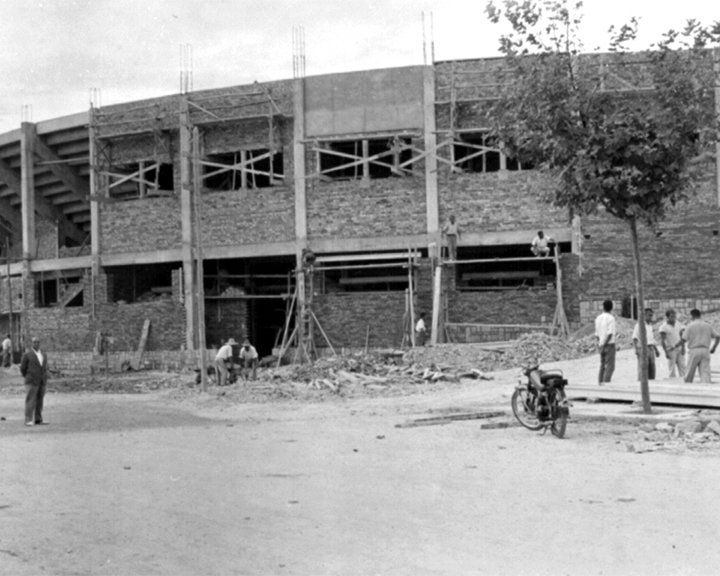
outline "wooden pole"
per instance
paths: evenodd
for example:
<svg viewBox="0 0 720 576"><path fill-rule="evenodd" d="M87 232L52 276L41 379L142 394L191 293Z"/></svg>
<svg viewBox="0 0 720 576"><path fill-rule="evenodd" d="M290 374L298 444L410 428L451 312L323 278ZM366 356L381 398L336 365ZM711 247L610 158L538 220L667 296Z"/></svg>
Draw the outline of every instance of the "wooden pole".
<svg viewBox="0 0 720 576"><path fill-rule="evenodd" d="M13 361L13 351L14 353L13 344L14 340L13 321L12 296L12 288L10 273L10 247L9 238L6 237L6 244L7 282L9 321L9 330L11 342L11 365Z"/></svg>
<svg viewBox="0 0 720 576"><path fill-rule="evenodd" d="M309 312L316 324L328 345L334 355L337 355L329 339L324 331L312 309L309 309ZM369 325L368 328L369 330Z"/></svg>
<svg viewBox="0 0 720 576"><path fill-rule="evenodd" d="M294 306L298 293L298 288L296 284L296 288L288 310L286 316L286 320L281 343L281 351L285 349L287 343L292 340L293 335L287 340L287 335L289 328L290 321L293 311ZM280 366L283 354L278 355L278 359L276 367ZM294 335L297 328L297 323L295 329L292 334Z"/></svg>
<svg viewBox="0 0 720 576"><path fill-rule="evenodd" d="M438 342L438 335L440 327L440 307L441 299L442 277L442 267L437 265L435 272L433 296L433 307L432 326L431 343L434 347Z"/></svg>
<svg viewBox="0 0 720 576"><path fill-rule="evenodd" d="M408 277L409 289L408 287L409 295L410 323L410 328L411 346L413 349L416 345L415 335L414 304L413 272L413 268L411 264L410 251L408 249Z"/></svg>

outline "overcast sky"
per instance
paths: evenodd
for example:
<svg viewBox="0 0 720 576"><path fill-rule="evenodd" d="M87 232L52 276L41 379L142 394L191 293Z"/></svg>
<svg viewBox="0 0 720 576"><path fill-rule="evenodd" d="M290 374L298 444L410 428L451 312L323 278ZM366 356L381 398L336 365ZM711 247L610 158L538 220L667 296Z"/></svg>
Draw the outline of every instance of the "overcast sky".
<svg viewBox="0 0 720 576"><path fill-rule="evenodd" d="M41 0L0 0L0 134L19 127L22 105L31 105L33 122L88 110L89 88L100 88L104 105L175 93L179 90L180 45L192 44L194 89L204 89L292 77L292 26L305 27L306 75L423 64L422 11L433 13L435 60L444 60L496 56L499 28L488 23L483 12L485 0ZM608 26L623 23L633 16L641 17L642 42L649 43L670 27L680 27L690 17L709 23L720 18L720 1L711 0L585 0L585 46L606 46Z"/></svg>

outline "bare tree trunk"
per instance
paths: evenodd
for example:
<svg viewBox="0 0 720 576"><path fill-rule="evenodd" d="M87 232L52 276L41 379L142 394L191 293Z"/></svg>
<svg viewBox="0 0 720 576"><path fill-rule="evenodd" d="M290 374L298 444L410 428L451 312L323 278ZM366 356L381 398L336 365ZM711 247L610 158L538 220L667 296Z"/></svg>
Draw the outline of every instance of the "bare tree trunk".
<svg viewBox="0 0 720 576"><path fill-rule="evenodd" d="M649 414L653 411L650 400L648 378L648 351L646 327L645 312L645 306L640 257L638 242L637 223L636 219L632 218L629 223L630 227L635 277L640 343L640 352L638 359L640 369L640 380L642 404L644 413Z"/></svg>

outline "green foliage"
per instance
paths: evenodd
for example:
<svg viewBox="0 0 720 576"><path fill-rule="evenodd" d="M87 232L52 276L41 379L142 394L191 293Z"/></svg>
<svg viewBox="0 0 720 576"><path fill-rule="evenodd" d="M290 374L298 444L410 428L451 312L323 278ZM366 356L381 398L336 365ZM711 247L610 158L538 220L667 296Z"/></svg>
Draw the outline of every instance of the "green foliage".
<svg viewBox="0 0 720 576"><path fill-rule="evenodd" d="M719 134L713 96L715 81L710 44L719 40L720 24L708 29L691 20L681 32L670 31L655 45L643 53L631 53L626 48L637 36L636 19L619 28L610 28L609 52L602 54L583 54L579 31L582 3L546 0L540 2L507 0L500 9L491 1L485 9L492 22L508 21L512 31L501 38L500 47L507 65L497 102L488 116L507 153L555 175L558 185L547 200L585 215L601 207L622 220L644 222L651 226L663 219L668 207L688 198L696 166Z"/></svg>

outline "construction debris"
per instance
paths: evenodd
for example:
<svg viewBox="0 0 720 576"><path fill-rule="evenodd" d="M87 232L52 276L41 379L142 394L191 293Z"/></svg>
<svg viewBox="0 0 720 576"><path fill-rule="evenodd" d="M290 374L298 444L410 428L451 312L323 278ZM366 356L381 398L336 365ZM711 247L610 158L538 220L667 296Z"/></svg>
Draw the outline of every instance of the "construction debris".
<svg viewBox="0 0 720 576"><path fill-rule="evenodd" d="M656 424L648 423L644 424L639 427L633 440L625 443L628 452L640 453L660 451L668 451L675 452L687 450L699 451L720 449L720 416L715 412L708 412L700 410L689 417L675 422L664 421Z"/></svg>

